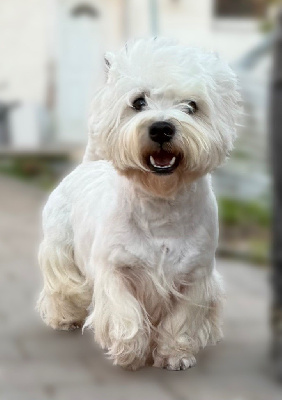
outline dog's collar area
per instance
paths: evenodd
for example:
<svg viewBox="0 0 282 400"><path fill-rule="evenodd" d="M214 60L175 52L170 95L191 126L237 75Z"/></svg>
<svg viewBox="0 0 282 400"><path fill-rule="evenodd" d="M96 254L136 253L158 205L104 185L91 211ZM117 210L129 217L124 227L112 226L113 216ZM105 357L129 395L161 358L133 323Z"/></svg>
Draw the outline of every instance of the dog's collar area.
<svg viewBox="0 0 282 400"><path fill-rule="evenodd" d="M147 163L151 171L155 173L162 174L167 174L171 173L176 169L179 164L180 159L179 155L178 155L166 151L162 149L158 152L155 152L149 155L148 158Z"/></svg>

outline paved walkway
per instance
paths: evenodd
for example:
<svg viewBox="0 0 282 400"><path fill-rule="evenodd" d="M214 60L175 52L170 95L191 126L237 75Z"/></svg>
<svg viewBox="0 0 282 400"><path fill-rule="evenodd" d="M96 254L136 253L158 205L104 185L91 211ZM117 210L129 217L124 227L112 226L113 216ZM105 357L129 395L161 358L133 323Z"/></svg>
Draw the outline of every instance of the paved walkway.
<svg viewBox="0 0 282 400"><path fill-rule="evenodd" d="M44 326L34 311L35 299L40 287L40 278L35 255L40 238L39 217L45 194L40 191L25 184L0 176L0 376L0 400L183 400L281 400L282 390L270 377L268 356L269 336L267 321L268 301L269 296L268 291L267 274L265 270L235 262L219 260L218 264L227 284L228 297L225 321L225 340L217 346L203 351L198 359L198 367L182 372L173 372L148 368L132 373L113 366L105 358L101 350L93 344L91 335L88 331L82 336L80 332L55 332Z"/></svg>

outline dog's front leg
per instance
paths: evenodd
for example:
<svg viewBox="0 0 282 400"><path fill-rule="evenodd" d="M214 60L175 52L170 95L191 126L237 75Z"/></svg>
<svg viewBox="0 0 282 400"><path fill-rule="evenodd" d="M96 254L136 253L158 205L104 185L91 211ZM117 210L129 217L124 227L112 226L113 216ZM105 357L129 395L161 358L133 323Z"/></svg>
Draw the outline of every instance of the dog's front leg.
<svg viewBox="0 0 282 400"><path fill-rule="evenodd" d="M178 298L175 303L157 327L156 340L156 347L153 353L154 363L154 367L163 368L170 370L184 370L188 368L193 367L196 363L195 355L198 351L195 340L193 339L189 325L189 313L187 301L183 298Z"/></svg>
<svg viewBox="0 0 282 400"><path fill-rule="evenodd" d="M149 349L149 326L146 314L135 297L132 289L128 283L124 274L124 268L120 269L114 266L108 266L99 270L95 277L93 303L93 311L88 318L86 325L93 327L95 334L95 340L104 348L108 349L108 353L114 361L114 364L120 365L126 368L135 370L145 365Z"/></svg>
<svg viewBox="0 0 282 400"><path fill-rule="evenodd" d="M154 353L154 366L174 370L183 370L192 367L196 364L195 356L199 350L209 344L214 344L221 339L222 335L221 328L221 314L223 297L223 293L220 276L215 270L211 275L200 279L184 287L179 296L175 296L171 310L160 323L157 329L157 346Z"/></svg>

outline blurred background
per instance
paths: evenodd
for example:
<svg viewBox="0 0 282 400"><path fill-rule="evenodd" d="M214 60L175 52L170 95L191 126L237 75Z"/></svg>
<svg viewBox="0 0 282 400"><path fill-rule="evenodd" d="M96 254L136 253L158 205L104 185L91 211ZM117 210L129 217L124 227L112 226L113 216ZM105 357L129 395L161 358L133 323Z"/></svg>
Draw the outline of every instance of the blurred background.
<svg viewBox="0 0 282 400"><path fill-rule="evenodd" d="M275 380L270 356L271 338L269 305L272 297L270 283L270 243L272 194L269 161L269 96L277 15L282 6L279 0L23 0L0 0L0 275L0 317L0 399L86 399L125 400L129 399L256 400L281 400L282 388ZM40 213L46 197L62 176L81 161L87 138L87 118L91 99L104 80L103 52L118 50L127 39L157 35L175 38L186 45L196 45L217 52L228 61L239 77L244 107L238 126L238 139L230 160L213 174L214 185L219 204L221 232L218 259L219 268L227 283L227 301L225 321L226 340L201 354L198 368L182 373L171 373L149 369L132 374L113 367L104 358L102 352L91 343L91 334L51 332L42 325L34 311L34 300L40 288L40 279L36 258L37 247L40 240Z"/></svg>

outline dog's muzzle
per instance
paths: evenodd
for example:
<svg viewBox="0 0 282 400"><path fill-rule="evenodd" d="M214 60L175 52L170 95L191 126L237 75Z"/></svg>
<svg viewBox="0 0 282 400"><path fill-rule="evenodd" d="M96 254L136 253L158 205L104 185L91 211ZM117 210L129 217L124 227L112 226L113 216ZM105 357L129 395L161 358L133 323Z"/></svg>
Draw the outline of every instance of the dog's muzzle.
<svg viewBox="0 0 282 400"><path fill-rule="evenodd" d="M152 141L159 145L159 147L148 155L147 164L151 171L158 174L169 174L173 172L178 166L180 161L180 155L174 153L171 149L171 145L168 151L166 144L169 144L172 140L175 134L175 126L169 122L165 121L159 121L152 124L149 129L149 136Z"/></svg>

